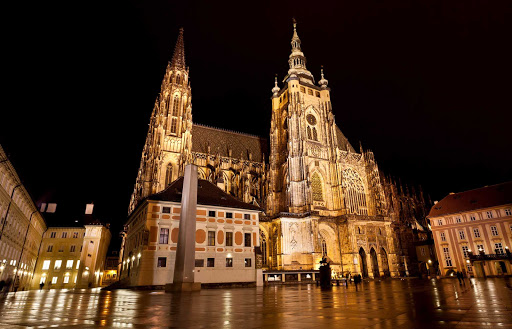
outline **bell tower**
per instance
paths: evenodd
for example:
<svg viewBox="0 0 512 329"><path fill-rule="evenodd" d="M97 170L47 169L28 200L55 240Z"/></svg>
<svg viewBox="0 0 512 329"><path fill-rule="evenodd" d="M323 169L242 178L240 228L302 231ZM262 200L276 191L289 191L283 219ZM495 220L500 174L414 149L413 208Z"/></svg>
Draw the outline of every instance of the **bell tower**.
<svg viewBox="0 0 512 329"><path fill-rule="evenodd" d="M301 41L297 32L297 25L294 20L293 27L293 34L291 42L291 53L288 60L289 68L288 73L283 81L283 89L279 88L276 77L275 85L272 91L272 118L270 136L271 151L270 162L270 187L268 205L268 214L275 215L282 212L300 214L316 211L321 212L326 215L333 215L341 210L340 180L336 167L337 147L337 131L332 111L328 81L325 79L323 69L321 71L321 80L316 84L313 74L306 67L306 58L301 48Z"/></svg>
<svg viewBox="0 0 512 329"><path fill-rule="evenodd" d="M147 196L161 191L174 180L183 175L185 165L191 162L192 140L192 120L191 89L189 77L189 69L185 63L185 54L183 33L184 29L180 29L172 60L168 63L164 77L162 81L160 93L155 102L150 120L148 132L142 155L136 182L129 206L129 213L133 210L139 201Z"/></svg>

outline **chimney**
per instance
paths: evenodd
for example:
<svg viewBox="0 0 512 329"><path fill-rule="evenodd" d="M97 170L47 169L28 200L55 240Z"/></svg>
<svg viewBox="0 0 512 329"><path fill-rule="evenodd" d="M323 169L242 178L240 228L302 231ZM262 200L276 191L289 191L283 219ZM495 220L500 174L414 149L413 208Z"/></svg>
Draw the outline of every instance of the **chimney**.
<svg viewBox="0 0 512 329"><path fill-rule="evenodd" d="M86 204L86 208L85 213L87 215L91 215L93 212L94 204L90 203L92 204Z"/></svg>

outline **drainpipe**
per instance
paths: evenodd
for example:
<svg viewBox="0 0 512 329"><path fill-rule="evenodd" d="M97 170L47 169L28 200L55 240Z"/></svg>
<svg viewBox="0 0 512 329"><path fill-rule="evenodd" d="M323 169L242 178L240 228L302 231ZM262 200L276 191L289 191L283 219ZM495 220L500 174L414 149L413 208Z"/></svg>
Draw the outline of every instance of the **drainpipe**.
<svg viewBox="0 0 512 329"><path fill-rule="evenodd" d="M33 214L37 212L37 210L33 211L29 218L29 224L28 224L26 232L23 243L22 248L19 259L18 258L16 274L19 278L19 270L20 264L24 250L26 241L31 224L31 222Z"/></svg>

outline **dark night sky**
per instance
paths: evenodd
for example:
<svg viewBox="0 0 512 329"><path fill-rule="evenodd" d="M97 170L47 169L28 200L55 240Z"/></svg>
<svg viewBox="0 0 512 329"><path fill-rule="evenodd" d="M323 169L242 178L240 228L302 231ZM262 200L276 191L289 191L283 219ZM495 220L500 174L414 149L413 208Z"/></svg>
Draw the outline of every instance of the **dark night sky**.
<svg viewBox="0 0 512 329"><path fill-rule="evenodd" d="M137 170L151 112L167 63L171 58L179 27L184 26L187 63L190 67L193 101L193 117L196 122L268 137L271 111L270 98L275 73L281 80L286 73L292 33L292 17L296 17L308 68L319 79L320 64L324 66L337 123L357 150L359 142L374 151L380 168L405 182L421 186L435 201L450 193L511 180L512 147L511 138L511 21L504 18L512 13L510 1L390 1L257 2L243 8L244 2L132 1L92 3L39 3L6 10L12 20L7 36L4 81L8 81L2 113L0 139L26 186L36 200L51 199L74 207L92 201L96 204L96 215L119 226L124 221Z"/></svg>

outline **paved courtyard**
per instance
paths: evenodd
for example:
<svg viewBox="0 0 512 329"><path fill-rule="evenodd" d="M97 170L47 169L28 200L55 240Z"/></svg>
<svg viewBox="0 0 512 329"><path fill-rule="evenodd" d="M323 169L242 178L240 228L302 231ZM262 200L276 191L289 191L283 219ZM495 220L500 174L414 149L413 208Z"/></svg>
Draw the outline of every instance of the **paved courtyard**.
<svg viewBox="0 0 512 329"><path fill-rule="evenodd" d="M160 292L120 290L111 292L97 290L60 290L20 292L0 298L0 328L43 327L71 327L80 328L113 327L144 328L148 327L193 328L371 328L512 328L512 279L466 280L466 285L460 286L456 280L446 279L438 281L414 280L387 280L366 282L356 290L353 284L348 287L336 286L331 290L325 291L313 285L289 285L260 288L206 289L196 293L168 294Z"/></svg>

